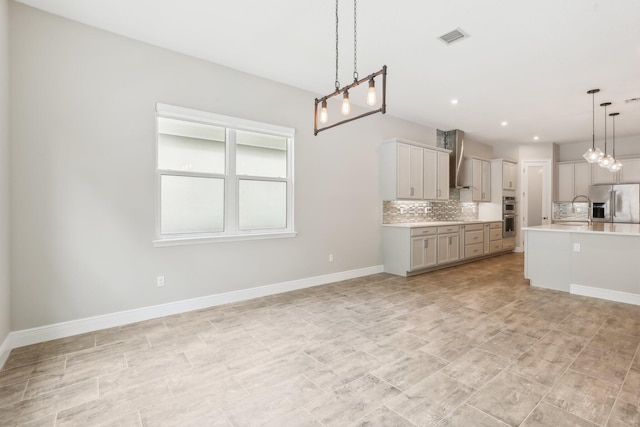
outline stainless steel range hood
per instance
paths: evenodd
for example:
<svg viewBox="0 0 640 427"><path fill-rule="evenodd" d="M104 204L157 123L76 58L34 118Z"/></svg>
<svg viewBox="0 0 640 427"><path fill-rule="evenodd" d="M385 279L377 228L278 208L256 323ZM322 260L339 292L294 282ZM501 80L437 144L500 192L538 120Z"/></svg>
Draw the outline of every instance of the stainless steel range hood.
<svg viewBox="0 0 640 427"><path fill-rule="evenodd" d="M460 130L453 130L447 131L437 130L437 147L444 148L451 151L450 158L449 177L449 186L453 188L465 188L462 184L462 180L464 164L463 160L464 148L464 132Z"/></svg>

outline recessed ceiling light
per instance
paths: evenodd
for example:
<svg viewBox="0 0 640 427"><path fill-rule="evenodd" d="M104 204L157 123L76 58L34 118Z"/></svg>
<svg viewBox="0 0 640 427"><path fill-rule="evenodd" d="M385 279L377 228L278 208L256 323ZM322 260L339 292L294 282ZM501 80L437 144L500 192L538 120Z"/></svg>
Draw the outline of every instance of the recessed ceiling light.
<svg viewBox="0 0 640 427"><path fill-rule="evenodd" d="M504 121L502 121L501 124L502 127L506 127L508 124L508 122Z"/></svg>
<svg viewBox="0 0 640 427"><path fill-rule="evenodd" d="M451 99L450 103L454 105L458 104L459 100L458 102L458 99Z"/></svg>
<svg viewBox="0 0 640 427"><path fill-rule="evenodd" d="M539 140L539 136L535 136L534 135L533 140L538 141Z"/></svg>

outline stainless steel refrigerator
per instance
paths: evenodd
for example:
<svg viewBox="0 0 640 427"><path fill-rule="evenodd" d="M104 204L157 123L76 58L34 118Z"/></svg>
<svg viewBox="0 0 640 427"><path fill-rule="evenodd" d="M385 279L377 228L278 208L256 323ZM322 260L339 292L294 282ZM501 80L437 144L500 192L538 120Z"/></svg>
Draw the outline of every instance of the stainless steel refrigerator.
<svg viewBox="0 0 640 427"><path fill-rule="evenodd" d="M635 223L640 223L640 184L622 184L618 185L592 185L589 194L592 203L592 218L594 222Z"/></svg>

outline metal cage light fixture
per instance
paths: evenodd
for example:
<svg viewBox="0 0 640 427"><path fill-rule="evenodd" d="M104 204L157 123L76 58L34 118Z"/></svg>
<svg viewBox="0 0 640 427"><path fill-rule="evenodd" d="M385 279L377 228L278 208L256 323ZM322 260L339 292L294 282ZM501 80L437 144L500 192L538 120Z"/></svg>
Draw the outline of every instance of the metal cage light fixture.
<svg viewBox="0 0 640 427"><path fill-rule="evenodd" d="M357 0L354 0L354 69L353 76L354 82L341 88L338 78L339 62L339 34L338 30L339 18L339 0L336 0L335 14L336 32L336 56L335 91L321 98L315 98L314 115L314 136L320 132L379 112L385 115L386 111L386 83L387 67L385 65L378 71L360 79L357 70ZM351 116L351 108L349 95L349 91L357 87L366 82L368 83L368 88L365 101L369 107L375 107L378 102L378 95L376 91L375 78L381 75L381 105L378 109L371 110L355 116L346 118L337 122L325 126L321 126L329 122L329 115L327 105L327 101L342 94L342 102L340 111L343 116Z"/></svg>

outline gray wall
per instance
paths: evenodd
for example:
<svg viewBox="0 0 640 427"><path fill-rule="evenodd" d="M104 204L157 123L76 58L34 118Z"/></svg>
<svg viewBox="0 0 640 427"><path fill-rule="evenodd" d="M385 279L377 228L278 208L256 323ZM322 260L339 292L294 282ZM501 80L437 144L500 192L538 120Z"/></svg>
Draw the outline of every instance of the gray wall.
<svg viewBox="0 0 640 427"><path fill-rule="evenodd" d="M0 0L0 346L6 338L10 330L10 277L9 266L10 262L9 251L9 158L9 92L8 35L8 0Z"/></svg>
<svg viewBox="0 0 640 427"><path fill-rule="evenodd" d="M559 156L558 161L583 160L582 156L586 150L592 146L592 141L590 140L584 142L559 145ZM615 147L616 156L640 156L640 136L635 136L631 137L617 137ZM607 141L607 152L612 155L612 140L610 134ZM604 152L604 140L596 140L596 147L598 147Z"/></svg>
<svg viewBox="0 0 640 427"><path fill-rule="evenodd" d="M368 117L313 136L312 101L317 95L98 30L12 2L10 6L11 55L12 161L12 329L16 330L157 304L382 264L380 234L382 207L378 179L378 143L393 136L432 143L436 131L384 115ZM295 128L295 192L296 238L154 248L155 165L154 106L156 101ZM156 275L165 275L166 287L155 286ZM283 66L294 66L298 58L285 58ZM328 264L328 254L333 252L335 261ZM393 112L392 96L388 111Z"/></svg>

